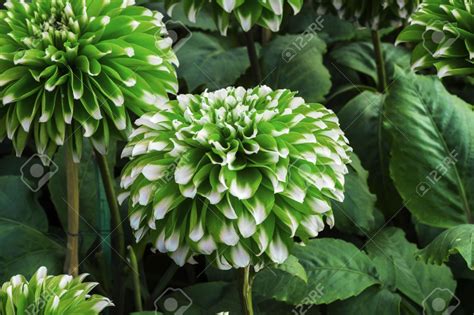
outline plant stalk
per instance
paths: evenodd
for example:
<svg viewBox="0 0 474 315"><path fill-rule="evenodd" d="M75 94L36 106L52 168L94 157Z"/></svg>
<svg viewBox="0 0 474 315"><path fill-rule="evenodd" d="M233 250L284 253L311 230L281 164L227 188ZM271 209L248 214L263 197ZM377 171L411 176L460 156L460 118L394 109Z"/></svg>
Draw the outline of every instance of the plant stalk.
<svg viewBox="0 0 474 315"><path fill-rule="evenodd" d="M79 220L80 216L79 201L79 165L73 161L73 157L72 140L67 142L65 149L66 153L65 159L66 163L67 196L68 221L67 234L67 250L65 266L65 272L70 275L77 276L79 272Z"/></svg>
<svg viewBox="0 0 474 315"><path fill-rule="evenodd" d="M251 266L247 266L241 270L241 294L242 306L243 314L246 315L253 315L254 313L253 309L252 292L253 275L251 270Z"/></svg>
<svg viewBox="0 0 474 315"><path fill-rule="evenodd" d="M384 59L381 41L380 35L377 30L372 30L371 32L374 51L377 70L378 80L378 89L380 93L384 93L387 88L387 78L385 68Z"/></svg>
<svg viewBox="0 0 474 315"><path fill-rule="evenodd" d="M257 85L261 84L262 82L262 76L260 67L259 60L256 49L255 44L253 33L253 29L252 29L247 32L244 31L246 42L247 49L253 75Z"/></svg>
<svg viewBox="0 0 474 315"><path fill-rule="evenodd" d="M106 156L103 155L96 151L95 152L96 159L98 164L105 190L107 199L111 214L112 222L112 240L114 247L122 257L125 257L125 246L124 231L122 225L122 221L120 213L120 209L118 203L115 190L113 177L110 171Z"/></svg>
<svg viewBox="0 0 474 315"><path fill-rule="evenodd" d="M140 271L138 267L138 264L136 256L133 247L129 246L128 246L130 262L131 265L133 281L135 297L135 302L136 310L140 312L143 311L143 307L141 291L140 275Z"/></svg>

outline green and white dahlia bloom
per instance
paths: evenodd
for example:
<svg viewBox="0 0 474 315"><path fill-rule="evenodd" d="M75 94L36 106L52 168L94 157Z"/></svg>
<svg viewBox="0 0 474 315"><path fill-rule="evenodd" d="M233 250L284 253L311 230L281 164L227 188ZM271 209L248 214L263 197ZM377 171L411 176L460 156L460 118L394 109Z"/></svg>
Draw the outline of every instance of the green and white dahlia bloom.
<svg viewBox="0 0 474 315"><path fill-rule="evenodd" d="M167 101L168 93L176 94L178 86L174 64L178 63L171 47L172 40L167 37L161 13L133 5L133 0L38 0L30 2L22 0L8 0L5 4L6 10L0 10L0 99L3 105L0 109L0 138L7 136L12 140L18 155L22 152L27 142L29 135L33 135L38 153L51 155L67 139L72 138L75 160L80 159L83 136L90 137L97 151L105 153L111 135L126 136L132 128L130 113L141 114L155 109Z"/></svg>
<svg viewBox="0 0 474 315"><path fill-rule="evenodd" d="M474 44L473 40L474 36L474 29L471 25L471 22L474 18L474 4L467 1L441 0L424 0L417 10L412 16L410 24L402 31L397 40L397 43L404 42L409 42L416 45L413 51L412 58L412 63L415 70L433 67L434 66L437 70L439 77L443 77L455 75L470 75L474 74Z"/></svg>
<svg viewBox="0 0 474 315"><path fill-rule="evenodd" d="M315 0L317 10L319 14L323 14L330 13L339 16L339 18L348 20L356 23L361 26L377 30L385 27L396 26L400 26L408 19L410 15L417 7L420 1L418 0L356 0Z"/></svg>
<svg viewBox="0 0 474 315"><path fill-rule="evenodd" d="M324 228L325 223L332 227L334 220L330 199L343 200L344 176L347 172L346 164L350 162L349 154L351 150L334 113L319 104L309 104L289 90L272 90L265 86L247 90L241 87L224 89L199 95L179 95L177 101L168 102L167 108L145 115L136 121L137 126L123 152L123 156L132 158L124 169L121 182L124 193L120 194L121 201L129 197L130 221L137 241L144 239L152 243L154 248L163 253L168 253L179 266L199 254L210 255L218 268L223 269L243 267L269 262L282 263L286 260L295 235L304 240L317 236Z"/></svg>
<svg viewBox="0 0 474 315"><path fill-rule="evenodd" d="M29 281L23 276L19 275L12 277L10 281L3 284L0 290L0 315L31 314L43 315L70 314L93 315L98 314L105 308L114 305L109 299L98 295L89 295L97 283L84 283L85 274L75 278L69 275L48 276L46 267L41 267Z"/></svg>
<svg viewBox="0 0 474 315"><path fill-rule="evenodd" d="M225 35L230 24L231 17L233 14L245 32L249 31L256 23L276 33L279 30L286 4L290 7L295 15L301 10L304 0L206 0L190 0L186 1L176 0L165 0L165 5L168 11L169 15L172 15L172 11L178 3L183 2L183 6L188 19L192 22L196 22L196 17L199 11L204 8L210 10L214 15L216 24L221 33Z"/></svg>

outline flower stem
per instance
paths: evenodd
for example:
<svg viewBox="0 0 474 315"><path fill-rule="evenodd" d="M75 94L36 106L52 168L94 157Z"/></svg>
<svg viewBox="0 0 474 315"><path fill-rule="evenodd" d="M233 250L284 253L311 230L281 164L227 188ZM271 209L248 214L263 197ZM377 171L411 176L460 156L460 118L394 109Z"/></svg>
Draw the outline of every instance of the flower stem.
<svg viewBox="0 0 474 315"><path fill-rule="evenodd" d="M164 291L175 274L179 268L179 266L174 263L171 263L171 264L160 279L157 285L153 291L150 297L153 300L157 298Z"/></svg>
<svg viewBox="0 0 474 315"><path fill-rule="evenodd" d="M67 237L67 252L65 266L65 272L76 277L79 271L79 216L79 181L78 177L79 169L78 164L74 162L73 157L72 140L67 142L66 147L66 155L65 159L66 163L67 197L68 220Z"/></svg>
<svg viewBox="0 0 474 315"><path fill-rule="evenodd" d="M253 307L252 294L252 290L253 276L251 270L251 266L247 266L241 270L241 292L242 306L243 314L246 315L252 315L254 314Z"/></svg>
<svg viewBox="0 0 474 315"><path fill-rule="evenodd" d="M143 308L141 292L140 273L136 256L133 247L129 246L128 246L130 262L132 273L134 289L135 297L135 301L136 311L143 311Z"/></svg>
<svg viewBox="0 0 474 315"><path fill-rule="evenodd" d="M378 88L379 92L384 93L387 88L387 80L384 62L384 58L382 48L380 36L379 32L376 30L372 30L371 32L374 51L377 70L378 80Z"/></svg>
<svg viewBox="0 0 474 315"><path fill-rule="evenodd" d="M253 35L253 29L252 29L247 32L244 31L246 42L247 49L253 75L257 85L262 83L262 76L259 61L256 50L255 43Z"/></svg>
<svg viewBox="0 0 474 315"><path fill-rule="evenodd" d="M113 177L110 171L106 156L103 155L96 151L95 152L96 159L98 164L105 190L107 199L111 214L112 220L112 229L113 233L112 237L114 245L120 256L125 257L125 245L124 234L120 212L120 211L115 191Z"/></svg>

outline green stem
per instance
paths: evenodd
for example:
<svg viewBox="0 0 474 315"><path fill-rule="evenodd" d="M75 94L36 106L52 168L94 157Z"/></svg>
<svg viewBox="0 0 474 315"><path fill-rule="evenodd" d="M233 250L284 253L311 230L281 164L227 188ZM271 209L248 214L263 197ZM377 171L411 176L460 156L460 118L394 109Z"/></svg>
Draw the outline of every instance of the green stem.
<svg viewBox="0 0 474 315"><path fill-rule="evenodd" d="M262 83L262 76L260 67L259 60L256 50L255 43L253 35L253 29L252 29L247 32L244 31L246 42L247 49L252 71L257 85Z"/></svg>
<svg viewBox="0 0 474 315"><path fill-rule="evenodd" d="M138 265L137 259L134 251L132 247L128 246L130 262L132 271L133 283L134 287L135 299L136 310L140 312L143 311L142 297L141 294L140 272Z"/></svg>
<svg viewBox="0 0 474 315"><path fill-rule="evenodd" d="M73 156L72 139L66 143L65 149L66 153L65 161L66 163L67 199L67 213L68 217L67 240L67 250L65 266L65 272L76 277L79 272L79 210L79 169L78 164L74 162Z"/></svg>
<svg viewBox="0 0 474 315"><path fill-rule="evenodd" d="M112 220L113 242L115 248L122 257L125 257L125 248L124 231L122 225L122 221L119 207L115 191L113 177L110 171L106 156L101 155L99 152L95 151L96 160L97 160L103 183L106 194L107 199L111 214Z"/></svg>
<svg viewBox="0 0 474 315"><path fill-rule="evenodd" d="M246 315L252 315L254 314L253 310L252 291L253 276L249 265L241 270L241 294L242 306L243 314Z"/></svg>
<svg viewBox="0 0 474 315"><path fill-rule="evenodd" d="M376 30L372 30L371 32L374 51L377 70L378 80L378 88L379 92L383 93L386 91L387 87L387 79L384 62L384 58L382 48L380 36L378 31Z"/></svg>

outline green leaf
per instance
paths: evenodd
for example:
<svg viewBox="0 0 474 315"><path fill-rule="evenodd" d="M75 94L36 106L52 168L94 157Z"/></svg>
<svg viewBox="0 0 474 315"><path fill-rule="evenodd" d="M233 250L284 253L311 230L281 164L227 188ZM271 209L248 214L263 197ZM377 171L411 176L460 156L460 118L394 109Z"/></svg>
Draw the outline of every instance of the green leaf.
<svg viewBox="0 0 474 315"><path fill-rule="evenodd" d="M473 107L455 96L448 93L440 81L433 77L409 75L404 76L400 74L401 78L395 82L386 99L386 114L393 140L391 152L390 172L397 188L404 200L407 208L415 215L420 222L437 227L448 228L460 224L472 222L474 203L474 175L474 116Z"/></svg>
<svg viewBox="0 0 474 315"><path fill-rule="evenodd" d="M375 212L378 211L375 207L376 197L369 190L367 182L368 172L362 166L358 157L354 153L351 156L352 163L348 166L349 172L345 177L345 198L343 202L333 202L333 208L336 224L336 228L342 232L363 235L367 235L376 228Z"/></svg>
<svg viewBox="0 0 474 315"><path fill-rule="evenodd" d="M446 265L440 266L427 264L416 259L416 254L418 251L417 245L407 242L403 231L397 228L387 228L378 234L370 242L367 247L367 252L376 265L380 277L386 286L397 289L406 296L422 307L424 301L435 289L439 288L448 289L454 292L456 287L456 283L453 279L450 269Z"/></svg>
<svg viewBox="0 0 474 315"><path fill-rule="evenodd" d="M0 283L17 274L22 274L28 277L33 275L36 270L42 266L46 266L51 273L60 273L62 269L64 254L66 250L64 247L42 232L33 227L26 225L21 222L3 218L0 218Z"/></svg>
<svg viewBox="0 0 474 315"><path fill-rule="evenodd" d="M425 248L420 251L419 254L424 260L430 263L434 263L441 264L449 259L450 255L458 253L463 257L468 267L472 270L474 270L474 224L465 224L459 226L453 227L443 232L432 242Z"/></svg>
<svg viewBox="0 0 474 315"><path fill-rule="evenodd" d="M288 302L296 300L305 294L307 282L308 282L306 271L295 256L290 255L284 263L271 268L265 268L257 273L253 285L253 290L254 294L262 297L269 298L279 301Z"/></svg>
<svg viewBox="0 0 474 315"><path fill-rule="evenodd" d="M341 240L328 238L310 240L305 246L296 246L293 252L305 269L308 277L308 283L305 294L293 297L287 301L295 305L300 303L305 304L328 304L338 300L343 300L358 295L367 288L380 282L376 278L375 266L371 261L367 255L352 244Z"/></svg>
<svg viewBox="0 0 474 315"><path fill-rule="evenodd" d="M37 199L37 195L30 190L26 184L22 181L21 177L9 175L11 176L0 176L0 218L14 220L37 229L42 232L46 232L48 229L48 221L45 213Z"/></svg>
<svg viewBox="0 0 474 315"><path fill-rule="evenodd" d="M389 151L390 139L384 127L384 118L383 114L385 97L381 94L369 91L365 91L354 98L350 101L337 113L340 120L341 127L347 136L354 151L360 159L363 167L369 171L369 177L368 179L370 190L376 194L377 198L377 207L383 211L386 216L390 216L400 209L402 203L398 194L389 175Z"/></svg>
<svg viewBox="0 0 474 315"><path fill-rule="evenodd" d="M392 315L396 315L400 314L400 308L401 298L399 294L391 292L387 289L378 286L374 286L369 288L359 295L346 300L334 303L329 306L329 313L334 315L369 314Z"/></svg>
<svg viewBox="0 0 474 315"><path fill-rule="evenodd" d="M265 77L264 83L275 89L280 88L284 88L299 92L299 96L303 97L308 102L321 102L329 91L331 87L330 73L323 64L323 55L326 51L326 45L315 33L310 36L292 35L278 36L271 42L263 48L262 59L263 76Z"/></svg>
<svg viewBox="0 0 474 315"><path fill-rule="evenodd" d="M184 49L177 50L177 56L180 62L178 73L187 83L189 91L193 91L199 87L209 88L213 90L226 87L234 84L237 79L248 69L250 65L245 47L234 47L232 40L228 38L219 37L206 34L199 32L193 32L191 37L183 45Z"/></svg>
<svg viewBox="0 0 474 315"><path fill-rule="evenodd" d="M330 57L339 64L364 74L372 78L373 82L377 84L378 78L373 46L372 42L355 42L339 47L332 51ZM404 69L409 69L410 65L410 54L403 48L394 46L394 45L386 43L382 45L384 57L385 67L389 78L394 77L394 66L397 65Z"/></svg>

